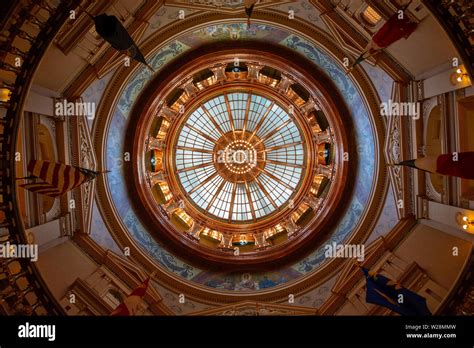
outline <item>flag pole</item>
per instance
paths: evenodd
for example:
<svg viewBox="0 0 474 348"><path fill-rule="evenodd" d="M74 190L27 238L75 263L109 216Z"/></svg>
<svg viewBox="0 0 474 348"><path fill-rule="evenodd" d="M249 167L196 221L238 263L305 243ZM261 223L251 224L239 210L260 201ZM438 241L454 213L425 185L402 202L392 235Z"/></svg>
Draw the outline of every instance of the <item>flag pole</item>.
<svg viewBox="0 0 474 348"><path fill-rule="evenodd" d="M150 71L151 69L152 74L153 73L157 72L151 67L151 65L147 63L146 66Z"/></svg>
<svg viewBox="0 0 474 348"><path fill-rule="evenodd" d="M146 60L144 57L144 61L135 59L129 52L128 50L122 50L124 51L120 51L128 57L140 63L145 65L152 73L154 73L156 72L150 64L146 62ZM138 50L138 47L136 45L135 46Z"/></svg>
<svg viewBox="0 0 474 348"><path fill-rule="evenodd" d="M375 52L368 55L369 56L364 57L365 54L371 50L365 50L356 60L348 69L347 73L346 71L346 76L358 65L364 61L378 54L382 50L375 50Z"/></svg>
<svg viewBox="0 0 474 348"><path fill-rule="evenodd" d="M247 16L247 29L249 29L251 25L251 18L254 10L255 4L259 1L255 0L245 0L244 3L245 12Z"/></svg>
<svg viewBox="0 0 474 348"><path fill-rule="evenodd" d="M17 178L14 179L16 180L23 180L36 179L36 176L32 175L29 176Z"/></svg>

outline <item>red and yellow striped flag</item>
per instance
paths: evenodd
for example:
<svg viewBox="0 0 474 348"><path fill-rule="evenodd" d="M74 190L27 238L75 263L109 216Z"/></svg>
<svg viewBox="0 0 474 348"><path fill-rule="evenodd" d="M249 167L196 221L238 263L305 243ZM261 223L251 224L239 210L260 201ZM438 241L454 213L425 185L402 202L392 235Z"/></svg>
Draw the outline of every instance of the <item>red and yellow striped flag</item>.
<svg viewBox="0 0 474 348"><path fill-rule="evenodd" d="M139 307L140 303L142 299L145 295L148 288L150 278L147 278L142 284L132 291L132 293L112 312L110 316L130 316L135 315Z"/></svg>
<svg viewBox="0 0 474 348"><path fill-rule="evenodd" d="M31 160L28 164L27 169L33 176L42 180L42 182L29 183L18 185L30 191L52 197L57 197L75 188L88 181L93 179L100 173L86 169L72 166L64 164L41 160Z"/></svg>

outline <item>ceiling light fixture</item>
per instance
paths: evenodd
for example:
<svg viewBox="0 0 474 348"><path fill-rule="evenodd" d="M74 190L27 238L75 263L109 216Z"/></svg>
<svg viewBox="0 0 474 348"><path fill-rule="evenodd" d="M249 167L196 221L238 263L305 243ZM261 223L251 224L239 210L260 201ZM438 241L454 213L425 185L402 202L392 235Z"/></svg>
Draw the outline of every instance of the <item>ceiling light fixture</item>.
<svg viewBox="0 0 474 348"><path fill-rule="evenodd" d="M10 100L11 92L8 88L4 87L0 87L0 101L5 103L9 101Z"/></svg>
<svg viewBox="0 0 474 348"><path fill-rule="evenodd" d="M458 223L462 228L464 230L469 233L473 233L474 235L474 219L472 219L465 215L465 213L459 212L457 215L457 219L456 219Z"/></svg>
<svg viewBox="0 0 474 348"><path fill-rule="evenodd" d="M464 230L468 230L471 226L474 226L474 220L470 220L467 216L463 216L462 221L465 223L462 226Z"/></svg>
<svg viewBox="0 0 474 348"><path fill-rule="evenodd" d="M465 72L464 72L462 68L457 68L456 71L451 74L450 77L451 84L455 86L459 84L459 83L463 83L467 78L467 80L469 79L469 75Z"/></svg>

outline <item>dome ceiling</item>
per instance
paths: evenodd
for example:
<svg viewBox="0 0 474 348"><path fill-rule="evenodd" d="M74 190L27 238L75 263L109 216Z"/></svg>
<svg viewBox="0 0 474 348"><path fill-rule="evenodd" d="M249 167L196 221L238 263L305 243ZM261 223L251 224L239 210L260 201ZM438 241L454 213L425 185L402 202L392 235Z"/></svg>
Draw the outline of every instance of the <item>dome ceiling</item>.
<svg viewBox="0 0 474 348"><path fill-rule="evenodd" d="M309 77L312 73L295 67L281 57L275 47L269 46L264 49L247 44L236 58L234 51L223 46L203 46L192 54L195 58L185 55L157 76L142 92L132 112L142 117L133 119L126 133L134 134L133 165L138 164L137 169L130 175L136 178L136 190L148 214L146 221L154 221L160 228L154 235L159 238L165 235L178 242L175 249L195 262L199 259L220 263L219 267L250 266L264 267L270 260L282 262L297 252L301 255L301 247L322 233L321 229L331 218L344 188L347 163L342 162L342 149L347 142L339 117L348 112L343 108L337 109L335 99L321 92L323 81ZM166 83L170 76L179 83Z"/></svg>
<svg viewBox="0 0 474 348"><path fill-rule="evenodd" d="M186 194L195 205L215 218L226 220L232 223L251 223L274 212L287 203L302 179L303 162L305 155L302 144L302 136L297 126L284 109L265 97L250 94L244 91L224 94L214 97L195 110L183 125L177 141L175 163L180 182ZM246 116L246 104L249 104L249 111Z"/></svg>
<svg viewBox="0 0 474 348"><path fill-rule="evenodd" d="M312 132L311 123L305 118L304 99L300 105L287 94L278 92L276 86L262 84L263 90L251 90L249 80L233 81L235 89L226 89L219 83L198 98L192 97L189 108L174 110L178 121L163 117L171 136L159 139L160 126L156 123L165 102L164 116L172 107L167 98L177 87L184 91L174 102L191 95L185 91L184 75L173 79L168 62L185 55L203 57L207 52L195 53L191 44L201 46L210 38L207 33L228 32L237 29L246 34L244 22L201 27L186 33L149 54L148 60L157 72L155 76L141 66L132 74L122 70L114 77L107 95L112 95L113 89L123 83L116 105L106 99L101 105L102 121L95 125L96 139L106 139L103 162L112 172L104 184L99 184L99 206L120 245L137 247L135 255L147 267L158 267L165 275L181 282L199 287L250 292L288 287L307 279L314 283L334 274L338 260L325 261L323 243L362 240L375 222L380 208L380 198L385 189L385 173L378 171L382 139L378 140L374 130L384 125L370 116L377 104L374 90L363 75L356 74L357 82L347 77L334 55L341 54L316 31L317 44L278 26L259 24L259 41L273 42L283 50L289 48L299 53L302 69L313 69L313 79L320 82L318 88L310 88L309 93L322 101L330 124L334 122L336 132L328 137L335 136L332 158L341 169L334 172L339 175L339 184L332 185L334 193L323 216L303 226L300 245L288 241L274 246L278 253L287 245L289 253L299 253L277 272L254 266L229 269L223 273L205 271L199 262L194 263L189 252L178 251L193 248L216 258L216 263L226 258L246 257L246 253L235 255L217 248L224 256L216 256L208 242L205 246L187 233L193 230L193 224L167 232L182 243L184 249L164 247L161 226L170 227L169 202L159 202L149 183L167 182L165 177L149 177L158 165L177 172L176 181L167 187L170 193L177 192L174 209L181 209L201 227L199 235L212 237L211 230L226 234L225 224L232 222L241 225L270 220L283 207L287 215L279 217L282 222L311 196L312 185L320 167L331 163L331 148L318 147L322 142ZM136 130L142 135L141 145L133 142L130 131L137 127L140 111L156 114ZM145 204L148 216L137 205L137 191L141 186L153 200ZM314 166L308 158L301 160L296 154L307 153L308 139L317 150ZM123 152L141 153L135 171L123 159ZM226 58L229 65L237 55L242 63L251 62L250 55L240 54L238 49ZM250 258L262 253L261 261L271 254L271 248L249 252ZM138 189L131 188L126 178L132 175L138 179ZM255 238L240 238L240 230L236 241L242 245L255 242ZM222 230L207 228L211 219ZM219 210L214 203L219 200L228 208ZM154 88L153 82L168 90L147 91ZM304 183L304 192L298 200L295 195ZM238 287L244 275L250 285ZM262 225L259 233L277 226ZM292 78L306 80L300 71ZM338 181L331 173L326 173L333 183ZM351 129L351 134L347 139L343 129ZM205 188L214 180L213 191ZM265 286L252 286L266 279ZM175 149L174 153L166 154L167 149ZM192 83L199 91L200 83ZM156 45L152 39L147 47ZM344 193L344 205L339 198ZM151 224L150 215L157 219ZM347 170L346 179L341 175ZM380 183L375 191L377 179Z"/></svg>

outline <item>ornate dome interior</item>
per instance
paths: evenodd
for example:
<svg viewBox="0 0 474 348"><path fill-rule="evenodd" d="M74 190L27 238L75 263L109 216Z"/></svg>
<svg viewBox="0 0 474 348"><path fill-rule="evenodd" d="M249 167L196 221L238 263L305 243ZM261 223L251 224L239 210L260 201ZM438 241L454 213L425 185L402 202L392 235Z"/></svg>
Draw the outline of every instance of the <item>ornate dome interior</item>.
<svg viewBox="0 0 474 348"><path fill-rule="evenodd" d="M21 0L7 6L1 18L0 87L1 170L2 177L0 239L2 245L23 245L37 251L37 257L4 256L0 258L0 313L8 315L109 315L147 278L150 282L135 314L146 315L395 315L390 309L365 302L366 280L360 266L376 272L423 296L431 314L472 314L472 249L474 238L474 180L397 165L401 162L424 157L474 152L473 24L458 13L472 13L473 5L465 1L398 0L210 1L170 0L165 1ZM96 25L99 14L113 15L129 34L134 45L118 52ZM399 12L417 29L382 47L380 34ZM146 61L137 62L138 50Z"/></svg>

